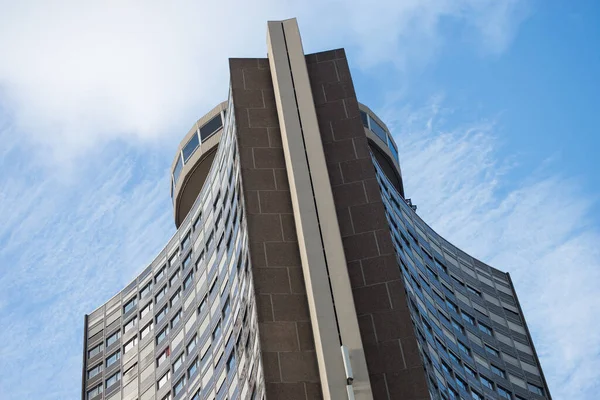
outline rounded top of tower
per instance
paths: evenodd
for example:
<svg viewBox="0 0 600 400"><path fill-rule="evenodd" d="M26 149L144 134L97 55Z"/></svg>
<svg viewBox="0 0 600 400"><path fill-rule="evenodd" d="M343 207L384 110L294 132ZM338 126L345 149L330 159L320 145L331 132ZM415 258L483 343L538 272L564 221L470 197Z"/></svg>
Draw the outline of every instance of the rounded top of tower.
<svg viewBox="0 0 600 400"><path fill-rule="evenodd" d="M365 133L375 157L390 181L404 198L404 191L401 170L399 162L398 148L386 124L366 105L359 103L359 109L362 122L365 129Z"/></svg>
<svg viewBox="0 0 600 400"><path fill-rule="evenodd" d="M223 130L223 123L227 106L227 101L221 103L199 119L192 127L178 146L177 152L171 167L171 196L173 203L175 224L177 228L185 218L193 205L205 182L211 167Z"/></svg>

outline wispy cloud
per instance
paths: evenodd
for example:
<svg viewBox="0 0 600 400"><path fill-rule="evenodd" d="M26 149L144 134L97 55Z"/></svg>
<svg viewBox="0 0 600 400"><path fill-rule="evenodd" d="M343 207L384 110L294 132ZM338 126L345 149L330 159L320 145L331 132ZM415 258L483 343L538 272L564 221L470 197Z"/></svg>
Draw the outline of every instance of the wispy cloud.
<svg viewBox="0 0 600 400"><path fill-rule="evenodd" d="M600 313L600 248L600 230L589 222L591 207L597 207L597 199L584 192L577 179L557 172L550 163L517 179L508 176L519 159L505 160L498 125L492 121L473 122L459 126L444 122L451 112L439 98L421 109L398 108L393 104L384 112L399 144L407 194L418 206L419 214L439 233L456 245L485 262L511 273L553 395L557 399L595 399L600 385L600 335L597 318Z"/></svg>
<svg viewBox="0 0 600 400"><path fill-rule="evenodd" d="M145 2L111 1L96 3L63 0L51 2L26 0L17 2L0 1L0 104L14 119L17 129L26 134L53 159L70 160L82 151L115 138L154 140L187 131L191 122L201 112L224 99L228 82L227 57L265 55L265 20L295 16L299 18L307 49L317 51L335 46L355 49L357 65L365 68L391 62L402 70L432 60L444 41L443 22L452 21L461 27L465 37L486 52L497 53L505 49L523 18L528 0L499 2L492 0L386 0L375 2L347 1L325 1L283 2L272 0L199 2L195 1L167 2L149 1Z"/></svg>

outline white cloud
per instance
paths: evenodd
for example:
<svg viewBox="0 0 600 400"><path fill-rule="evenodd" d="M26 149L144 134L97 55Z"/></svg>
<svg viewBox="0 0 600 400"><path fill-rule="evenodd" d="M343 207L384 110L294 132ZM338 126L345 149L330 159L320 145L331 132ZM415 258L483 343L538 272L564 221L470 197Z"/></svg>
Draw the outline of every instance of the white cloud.
<svg viewBox="0 0 600 400"><path fill-rule="evenodd" d="M0 0L0 103L13 117L18 131L26 134L54 160L72 160L76 154L115 138L155 140L166 135L180 136L202 112L225 98L228 79L228 57L265 56L265 20L298 16L307 49L317 51L336 46L356 49L357 61L364 68L390 62L403 69L428 62L443 42L442 24L446 19L461 22L467 36L472 37L485 51L498 52L506 47L521 20L524 1L464 0L385 0L376 2L346 1L322 1L284 2L273 0L199 2L195 1L163 2L106 1L95 3L63 0L51 2L25 0L17 2Z"/></svg>
<svg viewBox="0 0 600 400"><path fill-rule="evenodd" d="M597 373L600 369L600 336L597 319L600 314L600 250L597 245L600 241L600 231L588 221L592 206L598 206L574 179L552 171L548 166L515 181L509 174L515 162L502 160L503 151L497 135L497 125L488 121L460 126L444 124L445 116L451 111L441 106L438 99L423 109L390 112L394 106L383 112L384 119L397 134L407 194L418 207L419 214L439 233L456 245L485 262L511 274L554 398L559 399L595 399L600 381Z"/></svg>

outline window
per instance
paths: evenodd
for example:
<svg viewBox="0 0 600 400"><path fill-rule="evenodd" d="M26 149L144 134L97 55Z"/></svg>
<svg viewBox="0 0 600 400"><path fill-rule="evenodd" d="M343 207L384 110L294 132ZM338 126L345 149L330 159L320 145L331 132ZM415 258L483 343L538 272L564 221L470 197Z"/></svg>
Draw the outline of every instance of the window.
<svg viewBox="0 0 600 400"><path fill-rule="evenodd" d="M123 309L124 314L128 313L130 311L134 308L136 304L137 298L133 297L128 303L126 303Z"/></svg>
<svg viewBox="0 0 600 400"><path fill-rule="evenodd" d="M467 391L468 391L468 389L467 385L465 381L458 377L456 377L456 380L457 384L462 390Z"/></svg>
<svg viewBox="0 0 600 400"><path fill-rule="evenodd" d="M160 344L167 336L169 332L169 327L168 324L165 328L160 331L156 338L156 344Z"/></svg>
<svg viewBox="0 0 600 400"><path fill-rule="evenodd" d="M183 164L182 163L181 156L179 153L178 156L177 162L173 171L173 178L176 185L182 169Z"/></svg>
<svg viewBox="0 0 600 400"><path fill-rule="evenodd" d="M222 127L222 124L221 115L219 114L212 119L200 128L200 133L201 141L203 142L209 137Z"/></svg>
<svg viewBox="0 0 600 400"><path fill-rule="evenodd" d="M180 297L181 293L181 290L178 288L175 292L173 296L172 296L170 300L171 306L173 306L177 301Z"/></svg>
<svg viewBox="0 0 600 400"><path fill-rule="evenodd" d="M529 391L538 395L543 396L544 394L544 392L542 388L530 383L527 383Z"/></svg>
<svg viewBox="0 0 600 400"><path fill-rule="evenodd" d="M448 365L444 362L442 362L442 369L447 373L451 375L452 373L452 372Z"/></svg>
<svg viewBox="0 0 600 400"><path fill-rule="evenodd" d="M227 362L227 370L228 372L234 369L235 365L235 355L232 351L232 353L229 357L228 361Z"/></svg>
<svg viewBox="0 0 600 400"><path fill-rule="evenodd" d="M492 364L491 367L492 372L493 372L497 375L501 377L506 379L506 375L505 371L499 368Z"/></svg>
<svg viewBox="0 0 600 400"><path fill-rule="evenodd" d="M158 293L155 298L155 300L157 303L163 299L167 292L167 285L165 285Z"/></svg>
<svg viewBox="0 0 600 400"><path fill-rule="evenodd" d="M459 364L460 364L460 360L459 360L458 356L457 356L451 351L448 352L448 353L451 359L455 362Z"/></svg>
<svg viewBox="0 0 600 400"><path fill-rule="evenodd" d="M97 375L102 371L102 364L97 364L97 365L87 371L87 375L88 379L92 378Z"/></svg>
<svg viewBox="0 0 600 400"><path fill-rule="evenodd" d="M135 337L133 338L125 344L123 353L125 354L132 349L137 345L137 337Z"/></svg>
<svg viewBox="0 0 600 400"><path fill-rule="evenodd" d="M143 298L150 294L152 286L152 282L149 282L148 284L143 287L140 291L140 298Z"/></svg>
<svg viewBox="0 0 600 400"><path fill-rule="evenodd" d="M473 400L484 400L483 396L478 393L474 391L472 391L471 394Z"/></svg>
<svg viewBox="0 0 600 400"><path fill-rule="evenodd" d="M464 288L465 284L463 282L453 275L452 274L450 275L454 282L458 284L459 286L463 286Z"/></svg>
<svg viewBox="0 0 600 400"><path fill-rule="evenodd" d="M182 265L184 269L190 264L191 260L191 253L189 253L185 258L182 263Z"/></svg>
<svg viewBox="0 0 600 400"><path fill-rule="evenodd" d="M222 311L223 319L226 319L229 314L230 308L230 300L228 296L225 302L225 304Z"/></svg>
<svg viewBox="0 0 600 400"><path fill-rule="evenodd" d="M453 311L457 313L459 312L458 308L454 303L447 299L446 298L446 303L449 308Z"/></svg>
<svg viewBox="0 0 600 400"><path fill-rule="evenodd" d="M120 331L116 331L106 339L106 346L108 347L118 341L121 336L121 332Z"/></svg>
<svg viewBox="0 0 600 400"><path fill-rule="evenodd" d="M481 292L477 290L469 285L466 285L467 291L470 292L470 293L478 296L481 297Z"/></svg>
<svg viewBox="0 0 600 400"><path fill-rule="evenodd" d="M106 388L108 388L119 381L121 378L121 374L119 370L118 372L117 372L109 377L106 381Z"/></svg>
<svg viewBox="0 0 600 400"><path fill-rule="evenodd" d="M171 277L169 282L169 286L172 287L176 285L177 280L179 276L180 271L178 268L177 270Z"/></svg>
<svg viewBox="0 0 600 400"><path fill-rule="evenodd" d="M492 336L492 329L486 325L479 322L478 326L480 331L487 334L488 335Z"/></svg>
<svg viewBox="0 0 600 400"><path fill-rule="evenodd" d="M187 351L188 355L195 349L197 342L197 336L195 335L188 344L187 347Z"/></svg>
<svg viewBox="0 0 600 400"><path fill-rule="evenodd" d="M499 386L497 388L497 392L499 393L500 397L510 400L512 399L511 396L511 394L506 390Z"/></svg>
<svg viewBox="0 0 600 400"><path fill-rule="evenodd" d="M155 276L155 282L157 282L162 279L165 275L166 270L166 266L163 266Z"/></svg>
<svg viewBox="0 0 600 400"><path fill-rule="evenodd" d="M470 355L470 349L461 342L459 341L457 341L458 346L461 351L468 355Z"/></svg>
<svg viewBox="0 0 600 400"><path fill-rule="evenodd" d="M171 327L175 327L178 322L180 321L182 313L182 312L181 308L175 315L171 321Z"/></svg>
<svg viewBox="0 0 600 400"><path fill-rule="evenodd" d="M458 393L454 390L452 388L448 387L448 394L450 397L450 399L459 399Z"/></svg>
<svg viewBox="0 0 600 400"><path fill-rule="evenodd" d="M469 375L474 378L476 378L476 375L474 370L473 370L469 367L465 365L465 373L466 371L467 375Z"/></svg>
<svg viewBox="0 0 600 400"><path fill-rule="evenodd" d="M141 330L140 335L141 339L143 339L145 337L152 331L153 327L153 323L152 321L148 324Z"/></svg>
<svg viewBox="0 0 600 400"><path fill-rule="evenodd" d="M475 320L472 316L468 314L463 311L461 311L461 315L463 320L474 326L475 326Z"/></svg>
<svg viewBox="0 0 600 400"><path fill-rule="evenodd" d="M184 354L181 354L175 361L173 364L173 370L174 372L178 370L182 365L184 360Z"/></svg>
<svg viewBox="0 0 600 400"><path fill-rule="evenodd" d="M161 388L169 381L170 377L170 370L169 370L158 380L157 385L157 389L159 389Z"/></svg>
<svg viewBox="0 0 600 400"><path fill-rule="evenodd" d="M141 310L140 317L143 318L152 310L152 302L150 302Z"/></svg>
<svg viewBox="0 0 600 400"><path fill-rule="evenodd" d="M194 376L197 371L198 365L198 358L196 358L191 364L187 372L190 379Z"/></svg>
<svg viewBox="0 0 600 400"><path fill-rule="evenodd" d="M176 396L181 393L184 387L185 383L185 378L186 380L185 374L175 385L173 389L173 394Z"/></svg>
<svg viewBox="0 0 600 400"><path fill-rule="evenodd" d="M167 359L169 352L169 348L167 347L156 360L157 367L161 365Z"/></svg>
<svg viewBox="0 0 600 400"><path fill-rule="evenodd" d="M497 357L499 357L500 356L498 350L497 350L486 344L485 343L485 348L486 352Z"/></svg>
<svg viewBox="0 0 600 400"><path fill-rule="evenodd" d="M103 388L102 384L99 384L99 385L95 387L87 392L87 398L88 400L93 398L101 394L103 390Z"/></svg>
<svg viewBox="0 0 600 400"><path fill-rule="evenodd" d="M458 323L458 322L453 319L451 321L452 326L456 329L463 334L465 333L464 330L463 326Z"/></svg>
<svg viewBox="0 0 600 400"><path fill-rule="evenodd" d="M124 325L124 332L127 332L135 327L137 321L137 317L134 317Z"/></svg>
<svg viewBox="0 0 600 400"><path fill-rule="evenodd" d="M206 308L207 304L207 297L205 296L201 302L200 306L198 308L198 314L199 314Z"/></svg>
<svg viewBox="0 0 600 400"><path fill-rule="evenodd" d="M216 326L212 334L212 336L213 340L215 340L220 336L221 330L221 322L219 321Z"/></svg>
<svg viewBox="0 0 600 400"><path fill-rule="evenodd" d="M183 148L182 150L184 161L185 162L187 162L191 156L196 151L199 146L199 141L198 136L196 131L193 135Z"/></svg>
<svg viewBox="0 0 600 400"><path fill-rule="evenodd" d="M117 350L116 352L109 356L106 360L106 366L107 368L117 362L120 358L120 354L121 354L120 350Z"/></svg>
<svg viewBox="0 0 600 400"><path fill-rule="evenodd" d="M102 343L100 343L88 351L88 358L91 358L98 354L102 351Z"/></svg>
<svg viewBox="0 0 600 400"><path fill-rule="evenodd" d="M193 281L194 271L192 270L186 277L183 283L183 290L187 289Z"/></svg>
<svg viewBox="0 0 600 400"><path fill-rule="evenodd" d="M383 142L387 144L387 135L383 127L380 125L369 115L370 124L370 128Z"/></svg>
<svg viewBox="0 0 600 400"><path fill-rule="evenodd" d="M364 127L368 128L368 119L367 115L364 111L360 110L361 121L362 121Z"/></svg>
<svg viewBox="0 0 600 400"><path fill-rule="evenodd" d="M483 386L484 386L492 390L493 390L493 386L492 382L488 379L480 375L480 380Z"/></svg>
<svg viewBox="0 0 600 400"><path fill-rule="evenodd" d="M168 312L168 305L165 305L159 312L156 316L156 322L158 323L162 320L164 319Z"/></svg>

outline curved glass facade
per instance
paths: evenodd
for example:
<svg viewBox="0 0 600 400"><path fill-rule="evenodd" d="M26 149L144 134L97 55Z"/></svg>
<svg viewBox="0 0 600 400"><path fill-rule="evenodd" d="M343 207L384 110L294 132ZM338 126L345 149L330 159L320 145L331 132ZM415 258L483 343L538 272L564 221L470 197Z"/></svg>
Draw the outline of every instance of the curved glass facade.
<svg viewBox="0 0 600 400"><path fill-rule="evenodd" d="M192 209L176 234L153 262L124 290L86 318L84 398L116 400L214 399L261 398L264 390L263 386L255 302L247 246L248 240L245 214L242 200L239 161L235 137L234 112L228 112L225 130L207 180Z"/></svg>
<svg viewBox="0 0 600 400"><path fill-rule="evenodd" d="M411 314L425 368L428 376L430 394L432 399L545 399L544 384L538 360L534 352L509 275L480 262L449 243L425 224L389 181L373 156L383 201L406 291Z"/></svg>

